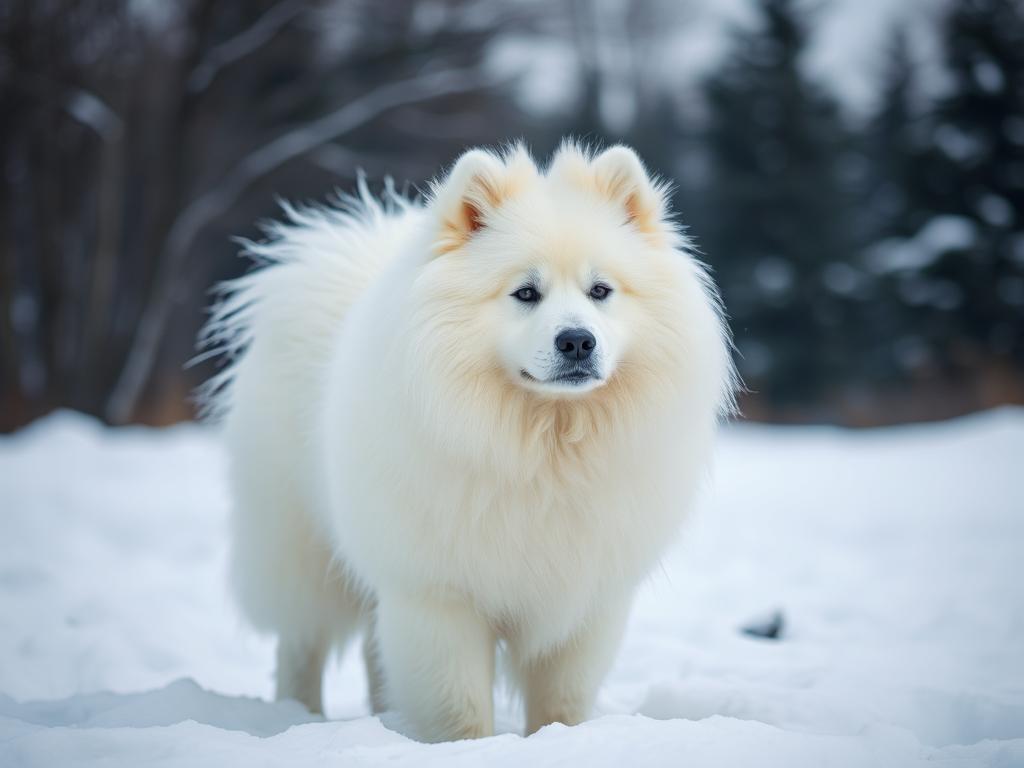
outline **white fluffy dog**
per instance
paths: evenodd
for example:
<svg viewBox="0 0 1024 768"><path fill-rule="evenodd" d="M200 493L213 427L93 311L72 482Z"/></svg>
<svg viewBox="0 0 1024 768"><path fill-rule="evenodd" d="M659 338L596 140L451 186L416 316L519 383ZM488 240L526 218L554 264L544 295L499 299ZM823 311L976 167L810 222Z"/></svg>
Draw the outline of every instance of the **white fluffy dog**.
<svg viewBox="0 0 1024 768"><path fill-rule="evenodd" d="M634 152L620 145L595 156L566 143L542 171L522 147L500 154L473 149L462 156L423 206L392 196L382 204L365 193L337 209L288 210L288 223L270 227L268 241L248 246L263 267L232 283L207 328L205 341L231 355L231 366L209 384L213 408L225 411L233 496L233 578L242 607L255 625L278 635L277 693L319 711L325 654L361 628L374 710L397 709L412 735L428 741L491 735L496 646L500 643L525 704L528 733L555 721L574 725L586 718L617 648L635 590L677 532L704 474L717 421L729 407L734 383L727 335L714 289L666 210L665 188L651 180Z"/></svg>

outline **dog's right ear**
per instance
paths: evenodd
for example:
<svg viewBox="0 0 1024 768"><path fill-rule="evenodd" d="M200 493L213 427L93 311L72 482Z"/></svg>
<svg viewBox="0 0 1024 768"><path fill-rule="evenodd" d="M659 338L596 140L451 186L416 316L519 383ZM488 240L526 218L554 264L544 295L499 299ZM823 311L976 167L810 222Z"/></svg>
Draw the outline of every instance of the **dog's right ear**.
<svg viewBox="0 0 1024 768"><path fill-rule="evenodd" d="M435 185L430 206L436 213L439 228L433 248L436 254L446 253L461 247L479 230L487 226L488 219L521 187L525 176L536 173L536 168L522 148L513 151L505 161L485 150L471 149L462 155L444 180Z"/></svg>

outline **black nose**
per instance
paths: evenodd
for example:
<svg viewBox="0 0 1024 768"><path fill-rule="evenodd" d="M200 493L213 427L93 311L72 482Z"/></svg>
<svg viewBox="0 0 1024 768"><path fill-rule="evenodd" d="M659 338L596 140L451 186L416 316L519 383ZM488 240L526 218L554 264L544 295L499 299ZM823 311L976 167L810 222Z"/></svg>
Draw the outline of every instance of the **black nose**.
<svg viewBox="0 0 1024 768"><path fill-rule="evenodd" d="M555 345L560 353L571 360L584 360L590 356L596 345L596 340L593 334L583 328L575 328L563 331L556 336Z"/></svg>

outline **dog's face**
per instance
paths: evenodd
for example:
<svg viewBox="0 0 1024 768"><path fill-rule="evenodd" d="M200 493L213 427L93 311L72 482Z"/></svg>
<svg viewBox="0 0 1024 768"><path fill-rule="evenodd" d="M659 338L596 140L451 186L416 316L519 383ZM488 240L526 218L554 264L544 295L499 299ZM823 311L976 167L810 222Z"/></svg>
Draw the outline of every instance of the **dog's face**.
<svg viewBox="0 0 1024 768"><path fill-rule="evenodd" d="M675 228L665 222L662 190L652 183L633 151L617 146L594 158L572 146L562 148L543 174L522 149L501 158L475 149L464 155L437 189L430 206L440 230L434 245L435 253L418 283L425 299L417 324L425 354L444 358L445 371L468 384L492 373L544 397L582 397L608 383L626 362L642 365L668 343L663 325L674 325L660 298L682 274L672 263L684 261L674 249Z"/></svg>
<svg viewBox="0 0 1024 768"><path fill-rule="evenodd" d="M540 256L503 282L504 296L496 298L500 305L494 309L502 318L497 329L499 356L509 376L524 386L539 392L575 394L584 393L605 383L614 372L625 337L624 328L616 320L618 280L586 258L560 260Z"/></svg>

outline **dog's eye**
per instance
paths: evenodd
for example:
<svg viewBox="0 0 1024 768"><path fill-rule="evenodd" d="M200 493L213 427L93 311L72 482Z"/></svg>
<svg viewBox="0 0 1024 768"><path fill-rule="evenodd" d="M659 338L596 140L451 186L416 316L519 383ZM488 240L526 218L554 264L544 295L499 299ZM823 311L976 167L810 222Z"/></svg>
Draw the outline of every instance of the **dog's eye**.
<svg viewBox="0 0 1024 768"><path fill-rule="evenodd" d="M596 283L591 289L589 293L591 298L597 301L604 301L612 292L612 288L602 283Z"/></svg>
<svg viewBox="0 0 1024 768"><path fill-rule="evenodd" d="M541 297L537 289L532 286L524 286L515 291L512 295L515 298L519 301L525 303L535 303L539 301Z"/></svg>

